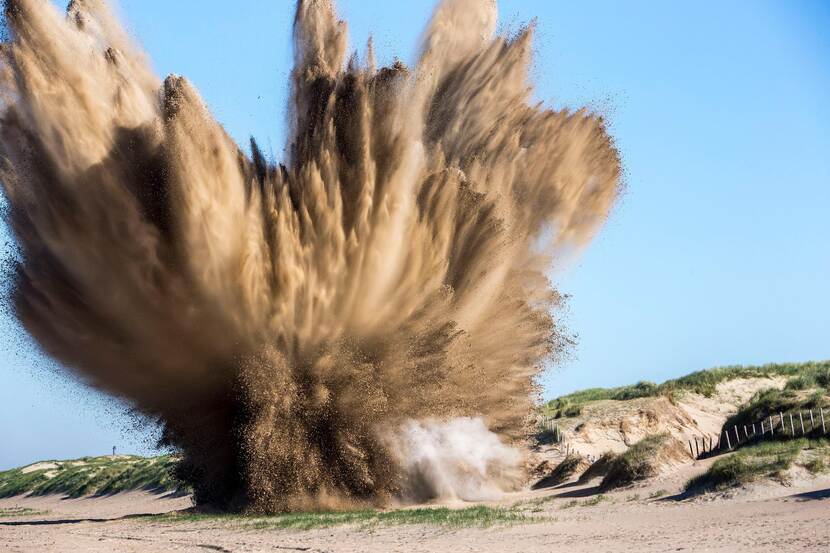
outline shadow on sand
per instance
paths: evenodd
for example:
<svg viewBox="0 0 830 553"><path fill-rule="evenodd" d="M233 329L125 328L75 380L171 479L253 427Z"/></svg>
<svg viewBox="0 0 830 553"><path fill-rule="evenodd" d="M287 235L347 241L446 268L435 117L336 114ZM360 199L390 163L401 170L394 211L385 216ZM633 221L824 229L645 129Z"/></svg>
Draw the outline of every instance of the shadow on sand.
<svg viewBox="0 0 830 553"><path fill-rule="evenodd" d="M797 501L809 501L830 499L830 488L811 491L786 496L785 499L793 499ZM660 501L664 502L673 501L681 501L698 496L701 492L692 490L694 491L684 491L674 495L661 498Z"/></svg>
<svg viewBox="0 0 830 553"><path fill-rule="evenodd" d="M552 498L581 498L601 494L603 491L599 485L583 487L567 491L562 491L579 486L583 486L585 483L575 482L570 482L538 489L538 490L547 490L555 492L543 497L554 499Z"/></svg>
<svg viewBox="0 0 830 553"><path fill-rule="evenodd" d="M806 501L819 500L830 499L830 488L826 488L828 489L817 490L796 494L791 495L787 497L794 499L798 501Z"/></svg>
<svg viewBox="0 0 830 553"><path fill-rule="evenodd" d="M110 518L88 518L66 519L49 519L31 520L9 521L0 521L0 527L7 526L40 526L63 525L86 523L102 523L118 521L153 517L158 515L158 513L144 513L142 514L134 514Z"/></svg>

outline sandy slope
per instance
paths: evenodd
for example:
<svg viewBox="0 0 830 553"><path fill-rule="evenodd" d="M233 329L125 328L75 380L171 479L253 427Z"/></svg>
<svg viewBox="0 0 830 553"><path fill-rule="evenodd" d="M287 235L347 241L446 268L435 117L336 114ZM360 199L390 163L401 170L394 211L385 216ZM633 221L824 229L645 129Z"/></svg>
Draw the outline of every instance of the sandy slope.
<svg viewBox="0 0 830 553"><path fill-rule="evenodd" d="M683 466L680 470L641 487L608 494L608 499L596 506L565 506L596 493L590 484L583 486L564 485L552 490L518 494L504 500L506 504L546 499L534 507L545 522L482 529L472 528L457 530L430 526L338 527L307 531L265 530L241 530L221 521L190 523L162 523L124 516L180 509L188 504L187 498L158 497L138 492L100 499L18 498L0 500L0 510L16 506L47 510L49 514L0 519L0 552L107 552L226 551L239 552L284 551L386 553L390 552L473 551L520 553L559 551L578 552L749 551L753 552L822 551L830 547L830 525L826 524L830 505L830 477L803 482L798 487L764 486L757 491L749 490L731 499L703 499L680 501L671 498L649 499L649 495L660 489L675 494L687 477L704 470L710 461Z"/></svg>
<svg viewBox="0 0 830 553"><path fill-rule="evenodd" d="M673 402L664 396L643 398L621 401L607 400L591 402L585 405L580 416L560 419L555 422L565 434L565 444L541 446L535 453L536 462L547 460L554 464L564 458L566 449L596 458L606 451L621 452L648 435L663 432L667 432L682 444L684 449L696 438L716 441L725 420L758 391L767 388L783 388L787 380L783 377L735 379L718 384L714 395L708 398L694 393L684 393ZM671 471L675 467L664 467Z"/></svg>

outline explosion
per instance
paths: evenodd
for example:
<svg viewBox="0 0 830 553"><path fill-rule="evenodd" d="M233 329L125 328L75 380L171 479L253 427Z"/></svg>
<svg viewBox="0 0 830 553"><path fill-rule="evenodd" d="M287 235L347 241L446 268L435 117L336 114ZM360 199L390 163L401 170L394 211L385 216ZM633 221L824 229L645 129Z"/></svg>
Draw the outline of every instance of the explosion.
<svg viewBox="0 0 830 553"><path fill-rule="evenodd" d="M6 1L7 40L2 44L0 148L7 223L19 248L10 297L16 317L46 353L93 386L124 399L163 425L163 441L183 453L180 476L194 484L196 503L252 512L341 507L441 495L458 477L508 485L516 462L508 445L521 438L535 398L535 376L567 344L551 316L561 300L544 275L558 249L586 244L603 222L619 193L619 158L600 118L586 111L552 111L530 103L531 25L510 38L495 34L496 6L492 0L444 0L425 31L417 65L376 68L370 43L365 61L347 54L347 30L330 0L298 0L294 29L295 66L291 76L290 135L283 164L269 162L252 140L250 156L233 142L186 79L171 75L161 82L102 0L73 0L64 16L47 0ZM470 462L457 432L491 448Z"/></svg>

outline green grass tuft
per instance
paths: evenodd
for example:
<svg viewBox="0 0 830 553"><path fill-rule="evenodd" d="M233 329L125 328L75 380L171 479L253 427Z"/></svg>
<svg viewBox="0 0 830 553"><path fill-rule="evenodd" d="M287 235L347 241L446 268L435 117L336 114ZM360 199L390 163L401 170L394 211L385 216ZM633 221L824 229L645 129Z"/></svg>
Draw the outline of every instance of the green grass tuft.
<svg viewBox="0 0 830 553"><path fill-rule="evenodd" d="M9 508L0 508L0 518L25 517L35 516L47 514L49 511L34 510L36 509L17 507L13 507Z"/></svg>
<svg viewBox="0 0 830 553"><path fill-rule="evenodd" d="M595 495L591 498L587 499L580 504L585 507L595 506L602 502L607 500L606 496L602 494Z"/></svg>
<svg viewBox="0 0 830 553"><path fill-rule="evenodd" d="M828 468L827 463L825 459L821 457L818 457L811 459L804 464L804 468L808 470L810 473L815 474L826 472Z"/></svg>
<svg viewBox="0 0 830 553"><path fill-rule="evenodd" d="M610 461L607 473L599 486L603 489L612 489L627 486L635 482L647 479L657 474L657 468L655 462L661 449L666 443L669 438L668 434L662 433L649 436L636 443L623 453L615 457Z"/></svg>
<svg viewBox="0 0 830 553"><path fill-rule="evenodd" d="M809 470L811 464L817 472L819 460L824 465L824 460L830 453L830 444L825 440L809 440L801 438L788 441L768 441L744 448L731 455L715 461L707 472L689 480L685 487L686 492L693 495L713 491L722 491L764 478L781 478L784 472L793 466L802 451L806 449L812 449L814 454L803 466Z"/></svg>
<svg viewBox="0 0 830 553"><path fill-rule="evenodd" d="M531 515L519 508L506 508L482 506L477 506L462 509L438 508L424 508L383 511L368 510L358 511L306 513L289 513L271 516L254 516L250 515L181 513L161 515L146 518L151 522L166 523L193 522L218 522L243 529L261 530L276 529L310 530L320 528L348 525L358 525L364 527L406 525L425 525L449 527L489 527L493 526L532 523L544 520L540 517Z"/></svg>

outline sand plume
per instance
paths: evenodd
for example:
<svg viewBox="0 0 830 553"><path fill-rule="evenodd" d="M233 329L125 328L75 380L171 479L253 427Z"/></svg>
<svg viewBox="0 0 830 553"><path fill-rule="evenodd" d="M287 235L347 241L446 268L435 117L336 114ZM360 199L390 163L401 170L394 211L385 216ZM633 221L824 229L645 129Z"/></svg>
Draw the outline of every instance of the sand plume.
<svg viewBox="0 0 830 553"><path fill-rule="evenodd" d="M534 379L543 363L565 344L551 317L560 300L544 274L558 247L583 245L597 232L618 194L619 160L601 119L587 112L550 111L532 103L528 78L532 26L510 38L495 35L496 8L493 0L447 0L439 5L425 33L418 65L375 68L371 51L365 64L348 55L347 31L329 0L299 0L294 27L295 66L291 75L290 136L284 164L269 163L252 142L250 157L233 142L186 79L173 75L161 81L101 0L73 0L65 16L45 0L6 1L7 41L2 44L2 184L8 207L6 218L20 249L12 297L17 318L47 353L100 389L124 398L164 425L164 441L183 451L182 476L194 483L197 502L260 512L384 502L412 494L405 465L389 446L402 431L422 421L479 420L505 444L519 437L534 399Z"/></svg>

